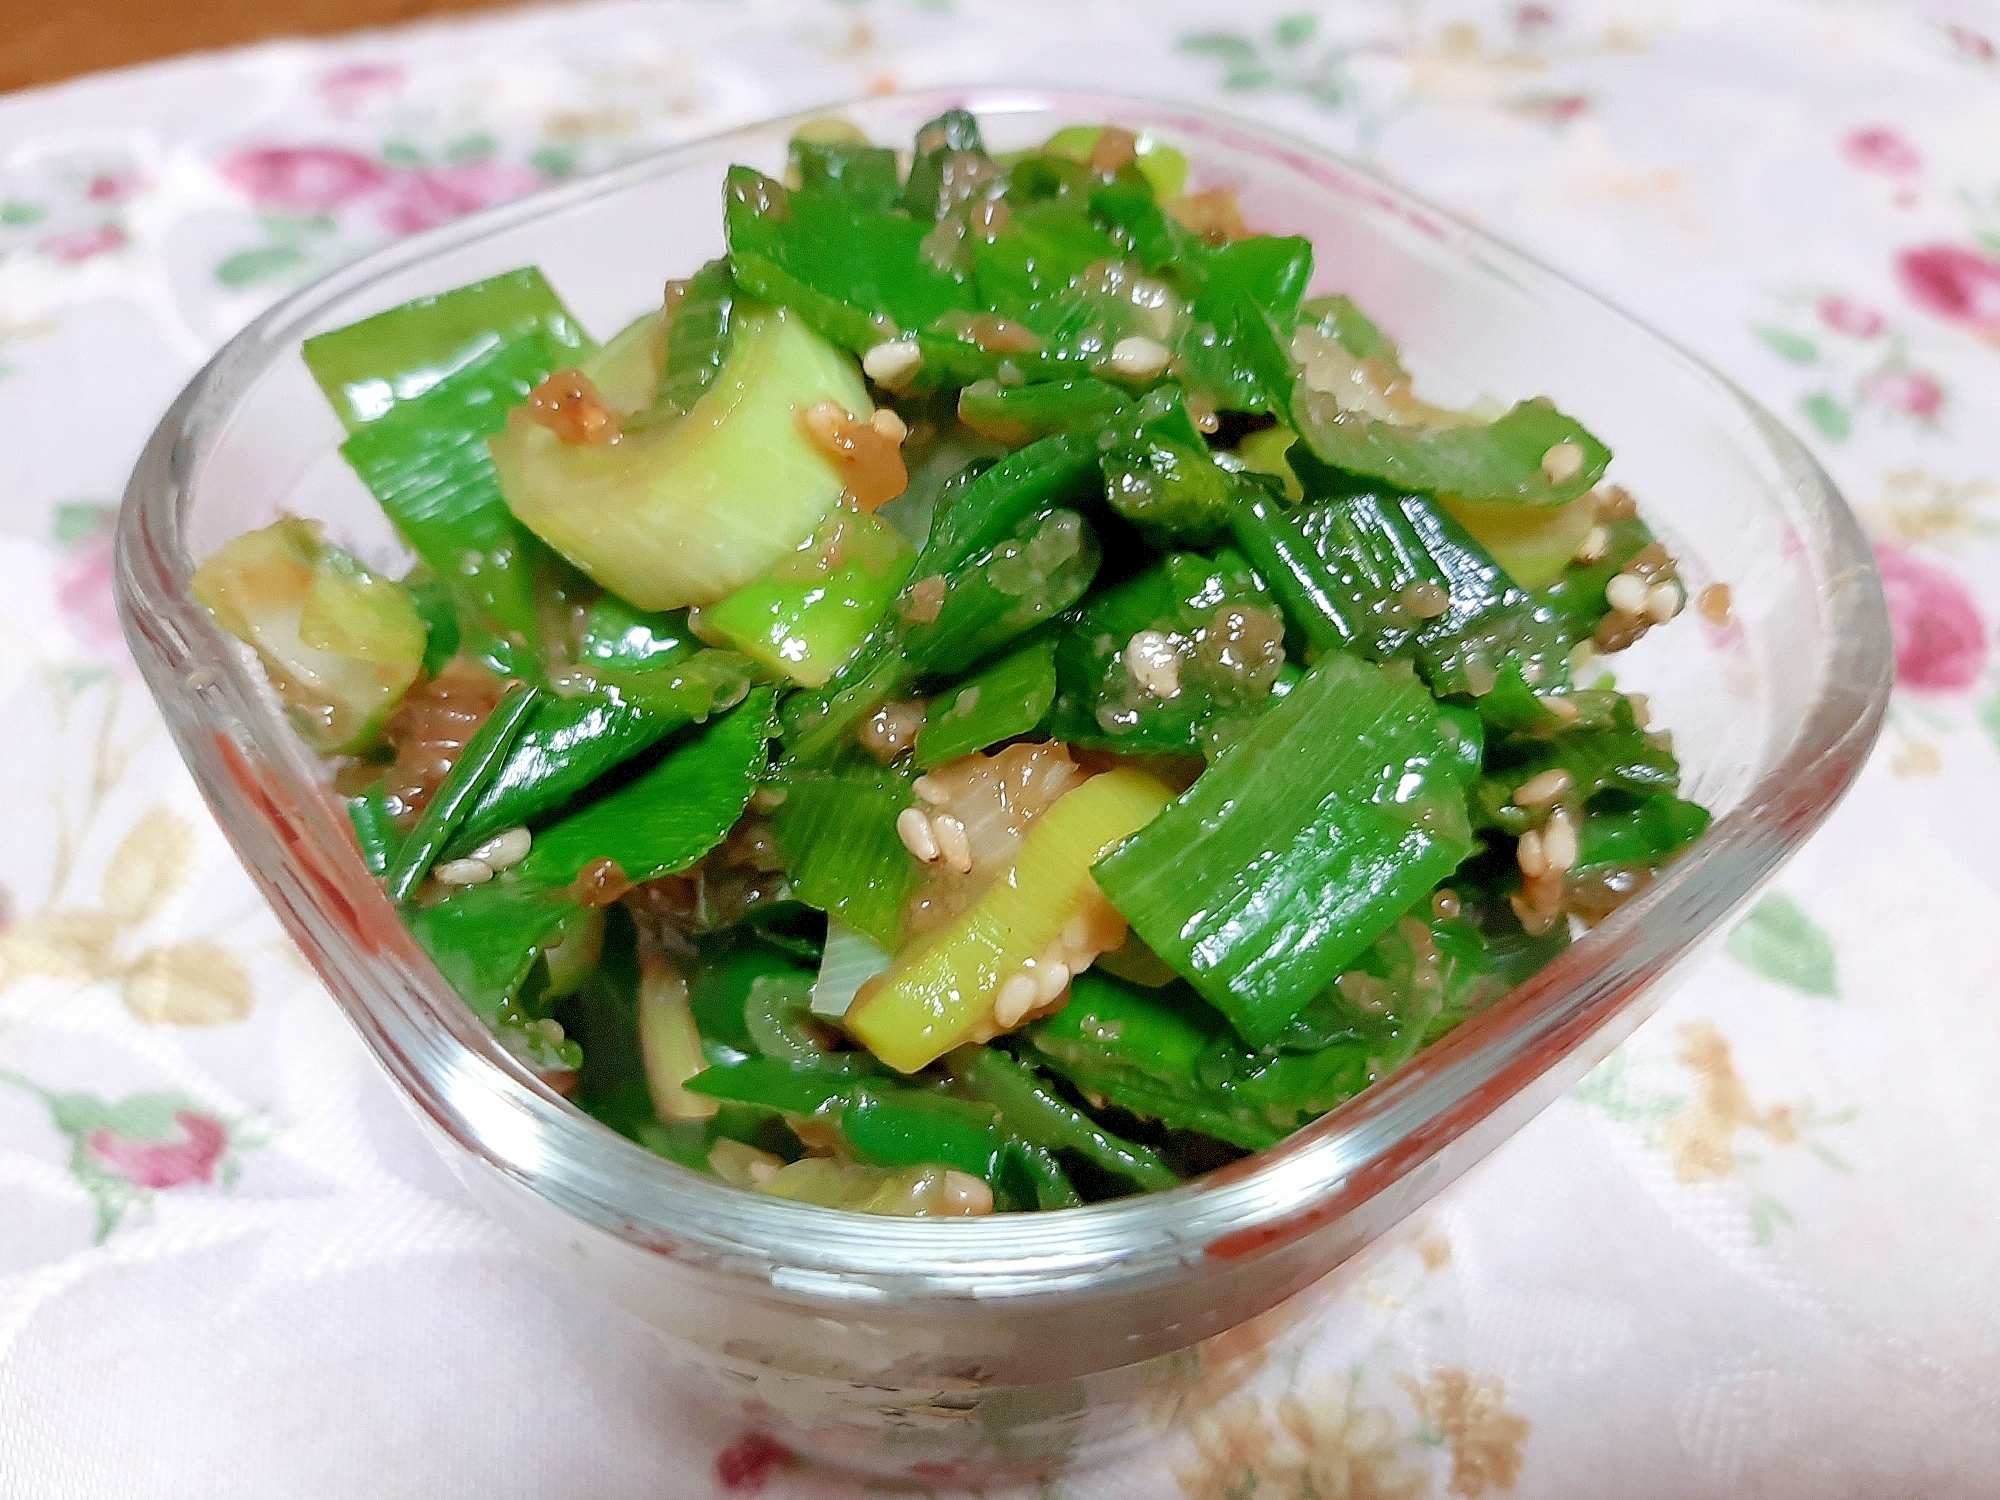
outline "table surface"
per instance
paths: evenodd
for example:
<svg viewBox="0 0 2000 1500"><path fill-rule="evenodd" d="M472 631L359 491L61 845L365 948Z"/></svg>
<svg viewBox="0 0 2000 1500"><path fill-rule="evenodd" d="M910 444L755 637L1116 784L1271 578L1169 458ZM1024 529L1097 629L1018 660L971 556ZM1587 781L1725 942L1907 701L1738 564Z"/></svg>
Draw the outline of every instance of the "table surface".
<svg viewBox="0 0 2000 1500"><path fill-rule="evenodd" d="M204 0L194 5L163 5L154 0L70 0L66 3L29 7L22 15L10 16L7 43L0 51L0 92L48 84L99 70L124 67L202 50L232 47L279 37L319 36L502 7L510 0L279 0Z"/></svg>
<svg viewBox="0 0 2000 1500"><path fill-rule="evenodd" d="M0 1490L19 1497L184 1496L805 1496L849 1490L647 1402L648 1341L507 1240L460 1193L250 888L181 769L117 639L106 528L126 473L156 416L203 358L271 299L388 238L711 129L878 88L987 78L1099 84L1219 104L1354 154L1570 272L1709 358L1804 433L1874 531L1896 627L1899 685L1888 731L1855 792L1730 937L1610 1061L1397 1235L1328 1284L1309 1327L1199 1420L1156 1435L1136 1469L1064 1479L1047 1497L1856 1497L1992 1495L2000 1465L2000 1008L1994 988L2000 691L1991 653L2000 511L2000 25L1977 5L1624 0L1496 4L1207 5L941 0L627 0L191 59L0 101L0 722L0 1254Z"/></svg>

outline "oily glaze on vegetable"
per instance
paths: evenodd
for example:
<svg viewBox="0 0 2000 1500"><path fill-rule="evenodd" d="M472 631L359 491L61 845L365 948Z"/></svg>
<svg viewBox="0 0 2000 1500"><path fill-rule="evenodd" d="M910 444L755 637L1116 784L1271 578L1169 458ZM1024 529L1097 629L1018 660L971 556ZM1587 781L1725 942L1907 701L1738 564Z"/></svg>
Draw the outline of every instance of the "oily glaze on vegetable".
<svg viewBox="0 0 2000 1500"><path fill-rule="evenodd" d="M1475 414L1426 403L1393 341L1345 296L1306 240L1249 234L1226 191L1189 189L1189 163L1166 142L1076 126L1025 153L989 153L973 117L953 111L919 131L908 164L836 121L801 131L783 179L735 167L719 204L728 248L598 348L533 269L421 300L308 342L304 357L348 432L342 451L418 559L400 582L347 556L295 518L228 543L192 580L220 625L246 642L349 802L360 852L448 982L540 1078L634 1142L743 1189L855 1212L957 1215L1046 1209L1171 1187L1333 1110L1538 969L1705 830L1666 736L1594 664L1680 611L1675 563L1606 474L1609 448L1542 397Z"/></svg>

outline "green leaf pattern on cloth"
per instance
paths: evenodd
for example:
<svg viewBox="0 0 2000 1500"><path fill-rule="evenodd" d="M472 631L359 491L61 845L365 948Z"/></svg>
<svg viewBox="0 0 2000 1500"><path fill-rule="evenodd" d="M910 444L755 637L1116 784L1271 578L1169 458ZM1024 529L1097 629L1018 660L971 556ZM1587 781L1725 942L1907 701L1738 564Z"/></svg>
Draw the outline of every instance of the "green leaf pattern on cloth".
<svg viewBox="0 0 2000 1500"><path fill-rule="evenodd" d="M96 1243L102 1243L130 1213L150 1207L157 1191L201 1186L233 1187L240 1171L239 1153L265 1144L265 1125L259 1120L230 1120L176 1091L146 1091L110 1101L85 1092L51 1092L14 1073L0 1070L0 1085L33 1094L45 1104L50 1124L70 1141L69 1173L95 1205Z"/></svg>
<svg viewBox="0 0 2000 1500"><path fill-rule="evenodd" d="M1790 897L1775 891L1767 893L1731 933L1727 944L1730 954L1759 975L1809 996L1839 998L1837 959L1832 940Z"/></svg>

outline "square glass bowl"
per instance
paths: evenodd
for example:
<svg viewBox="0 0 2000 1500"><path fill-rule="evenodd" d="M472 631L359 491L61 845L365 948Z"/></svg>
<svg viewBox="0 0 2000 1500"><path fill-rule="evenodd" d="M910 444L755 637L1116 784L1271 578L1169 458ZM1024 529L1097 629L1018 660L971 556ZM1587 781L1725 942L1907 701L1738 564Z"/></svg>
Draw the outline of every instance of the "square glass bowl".
<svg viewBox="0 0 2000 1500"><path fill-rule="evenodd" d="M1188 154L1195 187L1234 186L1250 225L1313 239L1317 291L1346 291L1399 342L1430 400L1550 395L1614 447L1614 470L1679 558L1691 588L1728 583L1735 621L1711 628L1692 610L1618 661L1621 684L1645 689L1689 770L1687 792L1717 814L1708 835L1635 899L1518 990L1386 1080L1277 1147L1171 1192L1064 1211L948 1221L872 1218L761 1197L680 1168L605 1130L524 1072L456 999L364 869L325 773L288 729L249 654L223 635L186 594L191 567L230 537L289 512L322 518L332 539L382 564L403 556L381 513L335 451L342 434L299 357L301 340L414 297L534 263L599 337L658 301L662 283L722 251L721 181L733 161L779 172L798 117L741 129L471 217L371 255L277 305L231 341L174 402L134 471L117 534L116 585L126 636L180 750L246 868L477 1199L560 1265L658 1329L697 1385L804 1453L919 1481L1028 1474L1110 1452L1202 1365L1195 1346L1260 1318L1393 1226L1559 1095L1651 1013L1668 973L1742 905L1818 825L1855 777L1875 737L1892 682L1892 639L1868 544L1821 469L1768 414L1688 354L1536 263L1315 148L1190 108L1087 93L988 88L876 98L838 111L880 142L907 143L920 123L957 104L977 112L995 149L1022 148L1065 124L1111 122L1157 135Z"/></svg>

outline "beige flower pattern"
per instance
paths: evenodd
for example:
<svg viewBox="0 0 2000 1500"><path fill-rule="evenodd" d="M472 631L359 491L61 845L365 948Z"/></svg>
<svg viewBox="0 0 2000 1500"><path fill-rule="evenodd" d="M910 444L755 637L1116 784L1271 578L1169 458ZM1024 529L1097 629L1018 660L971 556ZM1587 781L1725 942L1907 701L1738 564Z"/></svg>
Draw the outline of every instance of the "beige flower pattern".
<svg viewBox="0 0 2000 1500"><path fill-rule="evenodd" d="M1189 1500L1363 1500L1416 1500L1428 1492L1427 1477L1399 1453L1404 1438L1387 1409L1358 1403L1350 1383L1318 1382L1298 1391L1288 1391L1269 1401L1253 1396L1239 1397L1196 1419L1191 1434L1196 1457L1176 1470L1176 1479Z"/></svg>
<svg viewBox="0 0 2000 1500"><path fill-rule="evenodd" d="M1532 1429L1528 1419L1507 1407L1504 1381L1457 1367L1442 1367L1420 1381L1403 1374L1395 1379L1415 1406L1415 1425L1404 1426L1388 1407L1363 1400L1361 1370L1346 1380L1316 1378L1269 1396L1252 1393L1236 1396L1196 1418L1188 1429L1193 1456L1174 1470L1185 1500L1420 1500L1433 1493L1427 1450L1444 1449L1450 1459L1449 1493L1469 1499L1513 1490L1524 1463L1523 1447Z"/></svg>
<svg viewBox="0 0 2000 1500"><path fill-rule="evenodd" d="M2000 536L2000 487L1984 477L1955 481L1919 466L1895 468L1884 475L1878 501L1863 508L1864 517L1875 536L1906 546L1929 545L1950 549L1964 543Z"/></svg>
<svg viewBox="0 0 2000 1500"><path fill-rule="evenodd" d="M1531 1429L1530 1420L1507 1408L1505 1383L1494 1376L1476 1376L1461 1367L1435 1370L1422 1385L1404 1376L1400 1381L1416 1404L1428 1430L1436 1433L1449 1447L1452 1463L1449 1492L1474 1500L1492 1491L1512 1491L1523 1464L1522 1447Z"/></svg>
<svg viewBox="0 0 2000 1500"><path fill-rule="evenodd" d="M1693 1074L1696 1086L1693 1100L1665 1123L1661 1132L1661 1145L1672 1158L1677 1179L1686 1184L1727 1177L1736 1167L1734 1142L1739 1132L1750 1130L1762 1133L1775 1145L1791 1145L1799 1139L1790 1107L1782 1104L1759 1109L1735 1065L1729 1043L1712 1022L1702 1021L1681 1026L1677 1060Z"/></svg>
<svg viewBox="0 0 2000 1500"><path fill-rule="evenodd" d="M143 944L140 930L155 919L187 882L194 858L195 834L189 822L164 806L155 806L140 816L117 844L101 875L96 906L56 907L24 917L0 938L0 991L29 976L118 983L124 1004L136 1019L150 1024L213 1025L244 1020L255 1002L252 981L240 960L220 943L201 939Z"/></svg>
<svg viewBox="0 0 2000 1500"><path fill-rule="evenodd" d="M1761 1184L1760 1159L1747 1145L1757 1139L1779 1148L1801 1148L1832 1170L1846 1174L1853 1169L1822 1139L1829 1130L1851 1124L1859 1112L1853 1107L1826 1112L1808 1100L1760 1104L1737 1066L1733 1046L1715 1023L1703 1018L1679 1025L1672 1060L1692 1084L1691 1093L1655 1087L1644 1081L1653 1069L1628 1046L1615 1053L1570 1093L1572 1100L1601 1109L1614 1123L1635 1128L1646 1145L1667 1155L1677 1182L1688 1187L1736 1181L1746 1192L1745 1208L1753 1238L1762 1247L1773 1243L1780 1228L1794 1223L1792 1211Z"/></svg>

